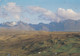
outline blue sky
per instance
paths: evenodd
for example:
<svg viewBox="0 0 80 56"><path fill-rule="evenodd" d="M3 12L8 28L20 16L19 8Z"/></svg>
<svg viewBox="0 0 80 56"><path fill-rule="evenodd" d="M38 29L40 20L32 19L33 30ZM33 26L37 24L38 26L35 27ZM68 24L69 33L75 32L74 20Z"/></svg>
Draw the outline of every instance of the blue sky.
<svg viewBox="0 0 80 56"><path fill-rule="evenodd" d="M38 7L45 8L46 10L50 10L52 12L56 13L58 9L58 8L62 8L64 9L67 10L67 9L71 9L77 13L80 12L80 0L2 0L2 1L0 1L0 6L6 5L7 3L13 2L13 3L16 3L17 6L21 6L25 8L29 6L38 6ZM27 16L31 19L29 20L27 22L30 23L32 22L33 23L37 22L38 24L40 22L48 23L49 21L48 20L40 20L36 18L37 16L31 16L31 17L29 17L31 15L29 14L29 16L28 16L28 13L25 13L26 15L23 15L27 17ZM0 22L5 22L5 21L16 21L16 19L9 19L10 20L2 19L2 18L0 18ZM26 22L25 19L22 19L22 21L25 21ZM33 18L33 17L35 17ZM34 19L35 18L35 19Z"/></svg>
<svg viewBox="0 0 80 56"><path fill-rule="evenodd" d="M55 12L58 8L62 8L69 9L70 8L78 12L79 10L80 12L80 5L79 7L80 3L80 0L2 0L2 2L0 2L0 5L3 5L8 3L9 2L14 2L18 5L23 6L38 6L51 10Z"/></svg>

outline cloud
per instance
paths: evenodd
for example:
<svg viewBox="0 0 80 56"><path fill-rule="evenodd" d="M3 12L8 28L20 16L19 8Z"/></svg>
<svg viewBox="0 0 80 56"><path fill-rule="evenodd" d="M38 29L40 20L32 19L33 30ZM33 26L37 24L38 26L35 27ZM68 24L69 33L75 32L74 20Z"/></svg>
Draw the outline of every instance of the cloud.
<svg viewBox="0 0 80 56"><path fill-rule="evenodd" d="M74 20L80 20L80 13L78 13L72 10L73 9L68 9L66 10L62 8L59 8L56 13L53 13L52 11L39 7L33 6L32 6L28 7L28 8L30 12L30 13L35 15L38 14L38 17L44 20L48 20L58 22L65 20L69 20L67 19Z"/></svg>
<svg viewBox="0 0 80 56"><path fill-rule="evenodd" d="M59 17L63 18L63 20L69 19L74 20L80 20L80 13L78 13L72 10L73 9L68 9L66 10L62 8L59 8L57 12L58 16L61 16Z"/></svg>
<svg viewBox="0 0 80 56"><path fill-rule="evenodd" d="M36 13L40 13L47 12L47 10L43 8L36 6L29 6L31 7L27 7L34 12L35 10Z"/></svg>
<svg viewBox="0 0 80 56"><path fill-rule="evenodd" d="M42 8L38 6L31 6L27 7L27 9L24 7L22 7L15 4L17 3L10 2L8 3L6 4L8 5L0 6L0 18L9 19L13 20L11 19L17 19L18 20L22 17L25 19L29 20L28 17L30 16L27 16L29 13L31 18L31 15L34 15L38 17L38 20L42 20L47 21L45 20L49 21L58 22L65 20L71 19L72 20L80 20L80 13L78 13L72 10L73 9L68 9L58 8L57 12L55 12L55 13L51 11L44 8ZM22 20L23 20L23 19L22 18Z"/></svg>
<svg viewBox="0 0 80 56"><path fill-rule="evenodd" d="M8 3L6 7L5 5L4 7L8 12L13 13L21 13L21 7L16 5L16 3L10 2L12 3Z"/></svg>
<svg viewBox="0 0 80 56"><path fill-rule="evenodd" d="M10 2L11 3L7 3L7 5L1 6L0 9L0 16L1 18L10 19L20 19L21 14L22 12L22 8L21 7L16 5L16 3Z"/></svg>
<svg viewBox="0 0 80 56"><path fill-rule="evenodd" d="M30 13L33 14L38 14L38 16L39 18L45 20L43 19L48 20L53 20L54 19L55 20L56 15L54 15L56 14L51 11L40 7L34 6L35 7L29 6L31 7L28 7Z"/></svg>

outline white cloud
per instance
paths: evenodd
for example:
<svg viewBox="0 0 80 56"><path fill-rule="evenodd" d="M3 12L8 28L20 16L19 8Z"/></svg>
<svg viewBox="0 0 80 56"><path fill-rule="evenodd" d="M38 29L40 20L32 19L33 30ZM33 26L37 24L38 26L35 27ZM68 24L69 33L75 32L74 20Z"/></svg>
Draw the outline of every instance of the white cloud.
<svg viewBox="0 0 80 56"><path fill-rule="evenodd" d="M16 3L10 2L12 3L8 3L7 6L4 6L5 9L11 13L20 13L21 11L21 7L16 5Z"/></svg>
<svg viewBox="0 0 80 56"><path fill-rule="evenodd" d="M59 8L57 13L58 15L59 16L63 18L65 21L65 19L78 20L80 19L80 13L75 12L71 9L68 9L66 10L62 8Z"/></svg>
<svg viewBox="0 0 80 56"><path fill-rule="evenodd" d="M1 6L0 9L0 18L11 19L18 19L16 20L20 19L20 18L22 11L21 7L16 5L16 3L10 2L11 3L7 3L7 5Z"/></svg>
<svg viewBox="0 0 80 56"><path fill-rule="evenodd" d="M29 7L28 8L32 14L33 12L34 16L35 14L39 14L39 16L38 17L43 19L44 20L48 20L52 21L59 22L63 20L69 20L67 19L76 20L80 20L80 13L78 13L72 10L73 9L68 9L66 10L62 8L59 8L57 12L55 13L53 13L53 12L43 8L34 6L32 8L31 6Z"/></svg>
<svg viewBox="0 0 80 56"><path fill-rule="evenodd" d="M19 19L20 19L20 15L14 15L14 18Z"/></svg>
<svg viewBox="0 0 80 56"><path fill-rule="evenodd" d="M55 17L56 17L55 13L54 13L51 11L40 7L34 6L35 7L29 6L31 7L28 7L30 13L35 14L39 14L38 18L39 16L39 18L45 20L43 19L48 20L54 20L52 19L56 20Z"/></svg>
<svg viewBox="0 0 80 56"><path fill-rule="evenodd" d="M8 14L1 6L0 9L0 18L6 18L4 17L8 16Z"/></svg>
<svg viewBox="0 0 80 56"><path fill-rule="evenodd" d="M39 19L40 21L40 19L43 20L51 21L60 22L60 21L69 19L74 20L80 20L80 13L78 13L74 11L71 9L66 9L66 10L62 8L59 8L56 13L53 12L44 8L43 8L36 6L30 6L26 8L28 9L24 8L25 9L25 13L22 7L16 5L16 3L10 2L11 3L6 3L8 4L1 7L0 8L0 18L11 19L17 19L18 20L22 17L25 19L27 19L27 17L28 16L24 15L30 13L32 15L36 15ZM23 12L24 12L24 13L23 14ZM28 20L29 20L29 19L28 18Z"/></svg>
<svg viewBox="0 0 80 56"><path fill-rule="evenodd" d="M38 13L42 12L46 12L47 10L43 8L36 6L32 7L34 6L31 6L27 8L29 8L29 9Z"/></svg>

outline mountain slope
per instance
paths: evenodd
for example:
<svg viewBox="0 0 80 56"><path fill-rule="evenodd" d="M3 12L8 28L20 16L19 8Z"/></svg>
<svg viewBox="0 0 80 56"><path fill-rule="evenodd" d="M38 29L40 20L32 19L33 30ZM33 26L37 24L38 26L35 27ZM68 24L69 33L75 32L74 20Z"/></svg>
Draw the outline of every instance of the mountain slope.
<svg viewBox="0 0 80 56"><path fill-rule="evenodd" d="M7 22L3 24L0 25L0 28L11 29L12 29L16 30L14 29L19 30L25 30L30 31L34 31L34 29L26 23L19 21L20 22L15 22L15 24L12 23L14 22Z"/></svg>
<svg viewBox="0 0 80 56"><path fill-rule="evenodd" d="M36 24L30 24L30 26L31 26L36 30L42 30L44 25L47 29L47 31L80 31L80 20L76 21L72 20L66 20L58 23L56 22L52 22L48 24L42 24L44 23L38 24L34 25Z"/></svg>
<svg viewBox="0 0 80 56"><path fill-rule="evenodd" d="M77 21L73 20L64 20L66 21L56 22L52 22L48 24L41 23L37 24L28 24L20 21L18 22L8 22L1 24L0 23L0 28L4 28L11 29L21 30L34 31L80 31L80 20Z"/></svg>

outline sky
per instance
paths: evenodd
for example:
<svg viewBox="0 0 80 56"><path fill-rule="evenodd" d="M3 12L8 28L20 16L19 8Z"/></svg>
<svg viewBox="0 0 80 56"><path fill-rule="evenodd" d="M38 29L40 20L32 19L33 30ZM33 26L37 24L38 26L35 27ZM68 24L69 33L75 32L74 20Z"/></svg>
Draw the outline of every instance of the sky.
<svg viewBox="0 0 80 56"><path fill-rule="evenodd" d="M58 22L63 21L68 19L75 20L80 20L80 12L79 14L80 10L80 0L0 0L0 23L6 22L17 21L23 21L27 23L34 23L32 24L41 23L45 23L54 22Z"/></svg>

